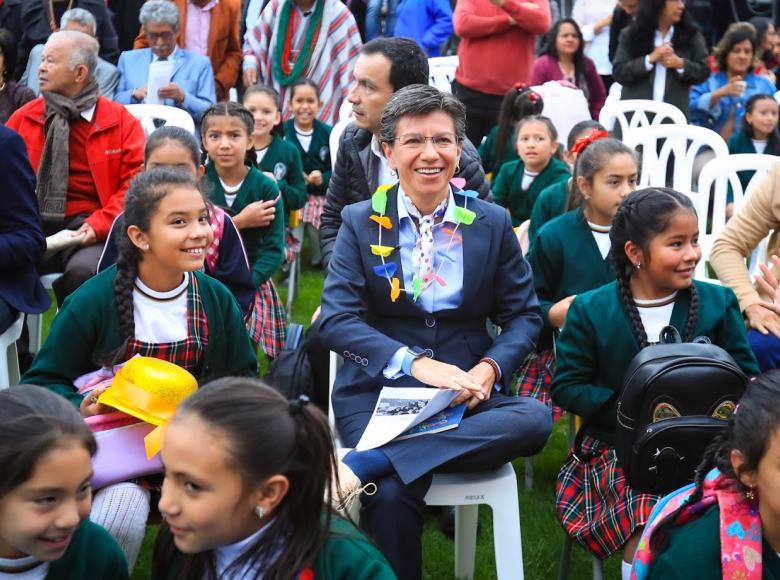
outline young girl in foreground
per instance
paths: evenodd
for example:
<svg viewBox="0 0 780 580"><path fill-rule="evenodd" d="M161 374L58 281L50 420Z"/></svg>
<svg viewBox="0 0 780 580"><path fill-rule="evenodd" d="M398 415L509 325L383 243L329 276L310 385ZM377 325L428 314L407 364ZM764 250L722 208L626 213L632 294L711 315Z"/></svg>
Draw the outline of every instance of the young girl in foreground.
<svg viewBox="0 0 780 580"><path fill-rule="evenodd" d="M74 407L63 398L37 386L25 385L0 391L0 557L0 580L10 580L15 578L57 580L84 578L99 580L122 580L128 578L127 562L115 540L102 528L88 520L92 500L90 482L92 475L91 457L96 453L95 439Z"/></svg>
<svg viewBox="0 0 780 580"><path fill-rule="evenodd" d="M90 279L68 298L54 320L49 336L21 382L40 385L68 398L87 416L111 412L110 408L96 401L102 389L83 395L73 387L75 379L93 371L100 365L109 367L139 355L163 359L187 369L201 382L229 375L253 375L258 371L255 350L249 338L238 304L225 286L200 271L213 236L206 203L193 176L186 171L159 168L139 174L132 182L125 199L125 235L120 239L117 263ZM96 493L91 518L110 532L122 546L132 567L141 545L149 510L149 493L136 483L124 482L105 487Z"/></svg>
<svg viewBox="0 0 780 580"><path fill-rule="evenodd" d="M730 289L693 280L694 269L701 256L698 240L697 216L688 197L671 189L648 188L631 193L621 204L611 225L610 239L617 280L597 289L577 296L570 305L563 330L557 343L557 368L551 389L553 401L564 409L583 417L587 426L579 460L570 454L559 475L556 487L556 508L559 519L569 534L602 559L624 547L623 578L627 578L639 533L658 497L638 492L628 486L614 452L616 401L627 366L640 349L659 340L660 331L671 323L686 342L697 336L705 336L731 354L746 374L755 375L759 371L747 340L744 322L735 297Z"/></svg>
<svg viewBox="0 0 780 580"><path fill-rule="evenodd" d="M749 98L745 106L745 113L741 131L734 133L728 141L728 148L730 154L747 153L754 153L780 156L780 133L778 133L779 107L777 102L772 95L764 94L757 94ZM739 172L739 177L744 190L755 172Z"/></svg>
<svg viewBox="0 0 780 580"><path fill-rule="evenodd" d="M212 202L231 215L235 215L245 245L252 271L253 280L258 291L258 297L249 327L258 331L251 336L253 340L260 343L265 353L273 359L284 345L286 330L285 313L271 277L282 264L284 253L284 204L276 183L257 169L254 164L252 145L252 131L255 123L250 112L238 103L224 102L213 106L204 113L201 128L204 149L209 158L205 178L209 185L208 194ZM274 204L274 211L266 225L247 227L239 218L244 211L257 202Z"/></svg>
<svg viewBox="0 0 780 580"><path fill-rule="evenodd" d="M351 523L332 513L323 492L330 489L335 460L327 418L303 397L290 403L270 388L255 380L228 378L207 385L183 402L165 431L162 456L166 471L159 508L165 519L159 533L153 561L154 578L186 579L199 578L228 580L245 578L286 579L392 580L396 577L386 560Z"/></svg>
<svg viewBox="0 0 780 580"><path fill-rule="evenodd" d="M303 209L301 219L311 240L312 264L317 265L321 264L320 245L318 232L327 189L332 171L331 154L329 147L331 127L316 118L322 106L318 84L309 79L302 77L293 83L290 90L290 109L294 117L284 123L284 132L287 140L297 148L302 158L303 163L304 179L308 195L307 203Z"/></svg>
<svg viewBox="0 0 780 580"><path fill-rule="evenodd" d="M530 218L534 203L542 190L556 182L569 180L570 172L566 164L557 157L558 151L557 132L553 124L546 116L531 116L523 118L517 125L517 137L516 146L520 159L503 165L494 181L492 186L494 202L508 209L512 217L513 228Z"/></svg>
<svg viewBox="0 0 780 580"><path fill-rule="evenodd" d="M723 578L766 579L780 578L780 510L777 503L780 478L777 467L780 463L780 371L771 371L752 381L741 399L727 430L708 449L698 469L694 485L667 496L653 515L639 544L632 573L632 580L682 578L694 578L702 580L719 580ZM678 509L673 508L679 501L684 501Z"/></svg>
<svg viewBox="0 0 780 580"><path fill-rule="evenodd" d="M545 324L539 339L536 352L527 359L518 384L518 395L533 396L549 405L549 386L554 372L553 333L563 327L569 307L576 295L597 288L614 280L615 275L610 254L611 247L609 233L614 216L623 198L636 189L638 166L635 152L616 139L596 137L594 141L583 140L574 173L574 194L581 198L581 207L566 213L545 224L532 244L528 257L534 276L535 289L541 305ZM553 416L556 420L561 414L560 408L553 408Z"/></svg>

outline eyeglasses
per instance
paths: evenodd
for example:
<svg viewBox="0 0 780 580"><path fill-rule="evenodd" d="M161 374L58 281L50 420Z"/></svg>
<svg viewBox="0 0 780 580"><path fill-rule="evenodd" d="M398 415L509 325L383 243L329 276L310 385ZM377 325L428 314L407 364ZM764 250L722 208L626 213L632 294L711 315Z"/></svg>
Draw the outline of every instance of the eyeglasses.
<svg viewBox="0 0 780 580"><path fill-rule="evenodd" d="M150 43L154 43L160 40L167 42L171 41L174 37L174 31L167 31L165 32L159 32L161 33L153 32L147 32L146 36L150 42Z"/></svg>
<svg viewBox="0 0 780 580"><path fill-rule="evenodd" d="M460 141L455 134L447 133L427 137L420 134L406 134L394 139L404 148L412 150L424 149L426 142L430 141L437 150L447 150L455 148Z"/></svg>

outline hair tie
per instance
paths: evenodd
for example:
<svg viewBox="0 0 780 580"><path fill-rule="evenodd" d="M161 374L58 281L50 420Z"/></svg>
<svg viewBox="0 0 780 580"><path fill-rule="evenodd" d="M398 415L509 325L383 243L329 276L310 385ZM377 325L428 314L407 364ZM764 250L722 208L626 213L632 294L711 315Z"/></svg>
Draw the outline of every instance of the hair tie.
<svg viewBox="0 0 780 580"><path fill-rule="evenodd" d="M527 88L526 84L522 82L518 82L514 84L514 88L517 92L521 92Z"/></svg>
<svg viewBox="0 0 780 580"><path fill-rule="evenodd" d="M541 96L537 93L529 89L528 99L532 102L536 102L540 100Z"/></svg>
<svg viewBox="0 0 780 580"><path fill-rule="evenodd" d="M310 403L310 398L306 395L299 395L296 399L289 401L289 410L290 414L294 416L302 412L303 408Z"/></svg>
<svg viewBox="0 0 780 580"><path fill-rule="evenodd" d="M571 149L572 153L579 155L591 144L596 141L605 138L609 137L608 131L600 130L594 128L589 135L579 139Z"/></svg>

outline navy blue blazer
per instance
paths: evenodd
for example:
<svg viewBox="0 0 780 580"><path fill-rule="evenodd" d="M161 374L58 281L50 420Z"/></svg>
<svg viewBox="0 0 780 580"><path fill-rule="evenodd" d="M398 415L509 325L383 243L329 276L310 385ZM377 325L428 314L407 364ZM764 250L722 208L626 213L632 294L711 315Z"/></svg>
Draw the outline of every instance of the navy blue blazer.
<svg viewBox="0 0 780 580"><path fill-rule="evenodd" d="M378 226L368 218L373 214L370 200L359 202L345 207L323 291L321 333L326 345L346 360L335 381L332 403L337 420L363 413L367 424L382 386L416 387L425 386L412 377L404 376L395 380L388 379L381 373L395 352L401 347L412 346L428 349L432 358L469 370L483 357L491 357L502 370L500 385L506 393L514 372L533 349L542 325L541 310L535 292L530 267L523 257L508 214L504 208L476 199L468 199L468 207L477 214L473 224L462 226L464 271L462 304L458 307L429 313L420 308L403 291L395 303L391 302L389 281L374 274L373 268L381 263L381 258L370 253L369 244L378 244ZM388 191L386 214L392 221L393 229L383 231L383 246L398 246L397 186ZM494 340L488 335L486 322L489 318L503 330ZM395 251L386 261L397 264L397 278L404 280L399 252ZM465 197L455 194L456 204L463 205Z"/></svg>
<svg viewBox="0 0 780 580"><path fill-rule="evenodd" d="M48 310L51 300L41 284L35 266L36 261L43 255L46 245L38 208L35 190L36 178L29 161L25 143L17 133L0 124L0 183L4 184L0 190L0 297L18 311L29 313L40 313Z"/></svg>

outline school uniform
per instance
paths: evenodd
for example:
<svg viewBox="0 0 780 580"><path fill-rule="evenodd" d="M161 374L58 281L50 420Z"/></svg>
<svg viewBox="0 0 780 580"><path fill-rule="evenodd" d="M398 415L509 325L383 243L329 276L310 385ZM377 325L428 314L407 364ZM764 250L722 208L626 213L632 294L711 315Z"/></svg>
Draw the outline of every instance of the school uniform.
<svg viewBox="0 0 780 580"><path fill-rule="evenodd" d="M512 129L507 136L501 159L497 159L496 154L496 149L497 145L496 140L499 127L494 125L490 130L485 139L479 147L478 150L484 169L486 173L491 173L496 176L501 167L506 163L518 160L519 158L516 147L516 130Z"/></svg>
<svg viewBox="0 0 780 580"><path fill-rule="evenodd" d="M295 127L294 119L290 118L284 125L285 137L289 142L296 146L301 156L304 172L308 174L316 170L320 171L322 175L322 185L307 184L306 187L308 195L307 202L302 211L301 219L304 223L308 223L318 230L320 225L320 220L324 205L325 197L332 171L331 151L329 147L330 135L333 128L315 118L308 147L304 147Z"/></svg>
<svg viewBox="0 0 780 580"><path fill-rule="evenodd" d="M608 231L594 231L587 221L582 211L578 209L559 216L542 227L536 240L532 242L528 257L534 276L534 285L541 307L544 324L536 351L527 358L518 378L518 395L531 396L540 400L551 408L554 421L564 413L550 401L549 388L554 372L555 362L553 351L553 333L557 330L549 323L549 310L559 301L571 295L577 295L599 287L615 280L615 274L608 246Z"/></svg>
<svg viewBox="0 0 780 580"><path fill-rule="evenodd" d="M272 135L272 141L265 150L256 150L258 157L258 169L262 172L268 172L274 175L284 201L285 223L289 222L289 212L303 208L307 200L306 187L303 177L303 166L301 157L296 147L291 143L276 135Z"/></svg>
<svg viewBox="0 0 780 580"><path fill-rule="evenodd" d="M644 525L658 497L637 492L627 485L622 469L618 466L614 448L616 401L608 402L622 387L625 370L640 349L617 283L613 282L577 296L569 309L565 325L557 342L557 367L551 390L554 402L588 422L582 449L590 458L585 460L589 471L587 483L578 479L579 461L570 455L559 474L556 486L556 511L563 524L587 513L587 520L571 536L600 557L604 558L617 551L640 525ZM748 343L743 319L733 292L725 287L694 281L699 297L698 319L692 336L705 336L731 354L747 375L758 375L758 366ZM690 291L678 291L672 301L669 323L684 335L690 304ZM650 335L649 340L657 343L657 337ZM588 490L583 498L582 489Z"/></svg>
<svg viewBox="0 0 780 580"><path fill-rule="evenodd" d="M59 559L46 563L39 563L39 566L30 570L29 566L34 565L35 560L31 557L14 560L0 558L0 580L22 577L29 578L28 574L45 574L40 577L46 580L69 580L79 578L88 578L96 580L125 580L129 578L128 565L123 552L111 535L105 529L85 519L77 528L65 552ZM29 570L26 575L21 571L23 568ZM20 572L11 572L17 568Z"/></svg>
<svg viewBox="0 0 780 580"><path fill-rule="evenodd" d="M73 387L73 380L96 369L98 362L121 347L114 283L117 272L116 266L112 266L88 280L66 299L54 320L48 337L33 361L32 366L22 378L21 383L44 386L79 405L83 397ZM202 384L220 377L237 375L256 376L257 364L254 348L247 334L240 308L229 290L219 282L201 272L192 272L187 275L186 301L187 334L182 340L154 343L131 339L126 355L126 360L137 354L165 359L189 370Z"/></svg>
<svg viewBox="0 0 780 580"><path fill-rule="evenodd" d="M523 222L530 218L532 209L535 202L542 190L559 181L566 181L571 175L569 168L563 161L553 157L547 165L533 180L526 191L522 186L525 169L522 159L504 164L499 171L492 185L493 197L495 203L509 209L512 219L513 227L517 227Z"/></svg>
<svg viewBox="0 0 780 580"><path fill-rule="evenodd" d="M742 131L735 131L732 135L728 142L729 154L755 154L759 153L769 155L780 156L780 146L776 137L774 143L771 136L766 142L759 152L756 147L756 144L752 138ZM739 171L738 176L744 192L755 172L753 171ZM728 198L729 202L733 201L733 193L729 185Z"/></svg>
<svg viewBox="0 0 780 580"><path fill-rule="evenodd" d="M210 184L209 193L210 200L233 217L253 202L260 201L277 200L275 205L276 217L268 226L255 228L246 228L240 231L247 253L257 293L255 297L255 304L250 321L250 335L253 341L260 344L269 357L274 357L283 346L286 336L286 318L284 308L275 289L272 277L284 260L285 235L283 215L284 211L284 204L276 183L255 168L250 168L238 190L229 195L235 195L231 205L227 201L226 192L213 163L208 163L206 170L205 179Z"/></svg>
<svg viewBox="0 0 780 580"><path fill-rule="evenodd" d="M551 220L565 213L568 200L571 183L571 179L564 181L558 181L541 191L532 208L528 233L530 243L532 244L542 226Z"/></svg>

